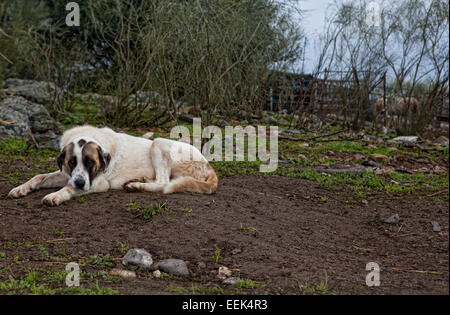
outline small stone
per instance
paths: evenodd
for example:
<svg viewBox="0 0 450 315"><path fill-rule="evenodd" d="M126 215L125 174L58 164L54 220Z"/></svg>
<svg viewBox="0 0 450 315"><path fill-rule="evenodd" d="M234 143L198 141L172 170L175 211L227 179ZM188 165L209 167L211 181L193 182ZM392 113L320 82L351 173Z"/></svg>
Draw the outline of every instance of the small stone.
<svg viewBox="0 0 450 315"><path fill-rule="evenodd" d="M384 222L385 223L391 224L395 224L399 223L400 219L399 215L397 214L390 215L385 213L381 213L379 216L380 221Z"/></svg>
<svg viewBox="0 0 450 315"><path fill-rule="evenodd" d="M217 126L221 128L226 128L224 127L230 126L230 124L224 120L220 120L216 123L216 127Z"/></svg>
<svg viewBox="0 0 450 315"><path fill-rule="evenodd" d="M440 231L441 233L441 228L439 223L436 221L431 221L430 223L432 224L433 232L439 233Z"/></svg>
<svg viewBox="0 0 450 315"><path fill-rule="evenodd" d="M265 123L270 124L278 124L277 118L276 120L275 118L271 116L267 116L264 120Z"/></svg>
<svg viewBox="0 0 450 315"><path fill-rule="evenodd" d="M221 283L228 285L236 285L239 280L240 279L235 277L231 277L226 279Z"/></svg>
<svg viewBox="0 0 450 315"><path fill-rule="evenodd" d="M156 270L154 271L153 271L152 275L156 278L161 278L161 272L160 270Z"/></svg>
<svg viewBox="0 0 450 315"><path fill-rule="evenodd" d="M160 261L151 268L153 270L159 270L175 276L187 276L189 275L189 271L186 264L183 260L177 259L166 259Z"/></svg>
<svg viewBox="0 0 450 315"><path fill-rule="evenodd" d="M357 153L353 155L353 159L357 161L360 161L364 159L365 157L364 155Z"/></svg>
<svg viewBox="0 0 450 315"><path fill-rule="evenodd" d="M374 173L378 175L389 174L393 174L391 173L395 172L395 168L391 167L384 167L380 168L377 168Z"/></svg>
<svg viewBox="0 0 450 315"><path fill-rule="evenodd" d="M130 249L124 257L123 256L122 262L125 266L129 264L138 266L146 269L150 268L153 262L152 257L148 252L142 249Z"/></svg>
<svg viewBox="0 0 450 315"><path fill-rule="evenodd" d="M365 205L368 205L370 203L366 200L364 199L360 201Z"/></svg>
<svg viewBox="0 0 450 315"><path fill-rule="evenodd" d="M203 262L198 262L197 264L197 268L202 269L206 268L206 264Z"/></svg>
<svg viewBox="0 0 450 315"><path fill-rule="evenodd" d="M113 276L119 276L123 278L136 278L136 274L134 271L124 270L115 268L111 270L109 274Z"/></svg>
<svg viewBox="0 0 450 315"><path fill-rule="evenodd" d="M307 161L308 160L306 156L303 154L298 154L298 158L304 161Z"/></svg>
<svg viewBox="0 0 450 315"><path fill-rule="evenodd" d="M369 158L376 162L381 163L387 163L389 161L389 157L385 155L381 154L371 154L370 153Z"/></svg>
<svg viewBox="0 0 450 315"><path fill-rule="evenodd" d="M242 252L242 250L238 248L234 248L236 249L233 249L231 253L233 254L231 255L235 255L238 254Z"/></svg>
<svg viewBox="0 0 450 315"><path fill-rule="evenodd" d="M381 168L382 166L381 164L371 160L364 160L362 163L363 166L367 166Z"/></svg>
<svg viewBox="0 0 450 315"><path fill-rule="evenodd" d="M398 151L398 149L394 147L389 147L388 149L387 147L387 152L393 152Z"/></svg>
<svg viewBox="0 0 450 315"><path fill-rule="evenodd" d="M228 269L228 268L224 266L220 266L219 269L217 277L223 280L224 280L232 275L232 271Z"/></svg>

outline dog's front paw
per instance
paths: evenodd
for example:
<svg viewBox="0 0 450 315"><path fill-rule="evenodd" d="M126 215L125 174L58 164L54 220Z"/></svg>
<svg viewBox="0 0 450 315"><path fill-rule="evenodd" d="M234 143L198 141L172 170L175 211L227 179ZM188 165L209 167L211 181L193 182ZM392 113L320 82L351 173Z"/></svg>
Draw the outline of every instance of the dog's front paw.
<svg viewBox="0 0 450 315"><path fill-rule="evenodd" d="M123 187L125 191L130 192L141 192L146 191L145 186L148 183L135 182L131 182L129 183L125 183Z"/></svg>
<svg viewBox="0 0 450 315"><path fill-rule="evenodd" d="M57 192L46 195L42 200L42 202L44 205L51 206L57 206L64 202L65 200L62 198L61 197L59 193Z"/></svg>
<svg viewBox="0 0 450 315"><path fill-rule="evenodd" d="M32 191L30 185L23 184L17 187L16 187L9 192L8 195L9 198L19 198L25 196Z"/></svg>
<svg viewBox="0 0 450 315"><path fill-rule="evenodd" d="M123 185L123 189L128 192L135 192L141 190L139 189L137 184L141 184L140 183L134 182L128 182Z"/></svg>

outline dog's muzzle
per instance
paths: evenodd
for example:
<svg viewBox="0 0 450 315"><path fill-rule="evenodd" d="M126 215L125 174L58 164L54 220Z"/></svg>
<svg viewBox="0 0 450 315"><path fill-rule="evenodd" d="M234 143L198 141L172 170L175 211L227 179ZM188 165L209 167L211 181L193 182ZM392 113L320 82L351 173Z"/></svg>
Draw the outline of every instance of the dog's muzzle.
<svg viewBox="0 0 450 315"><path fill-rule="evenodd" d="M77 178L74 183L75 183L76 188L81 189L83 189L85 185L86 182L85 181L83 178Z"/></svg>

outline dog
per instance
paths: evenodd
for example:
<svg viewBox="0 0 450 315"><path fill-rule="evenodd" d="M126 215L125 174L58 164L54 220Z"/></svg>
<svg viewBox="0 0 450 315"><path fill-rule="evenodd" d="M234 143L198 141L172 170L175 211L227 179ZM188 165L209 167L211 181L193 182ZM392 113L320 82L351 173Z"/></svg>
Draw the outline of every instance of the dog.
<svg viewBox="0 0 450 315"><path fill-rule="evenodd" d="M187 143L163 138L151 140L116 132L108 128L98 128L86 125L67 130L62 136L60 142L61 153L57 159L59 170L48 174L37 175L27 182L11 190L7 196L14 198L20 198L34 191L44 188L62 188L57 191L47 195L41 200L45 205L56 206L78 195L105 192L111 189L124 189L128 191L141 191L160 192L167 194L178 192L193 192L211 194L216 191L218 184L218 179L215 171L198 149Z"/></svg>

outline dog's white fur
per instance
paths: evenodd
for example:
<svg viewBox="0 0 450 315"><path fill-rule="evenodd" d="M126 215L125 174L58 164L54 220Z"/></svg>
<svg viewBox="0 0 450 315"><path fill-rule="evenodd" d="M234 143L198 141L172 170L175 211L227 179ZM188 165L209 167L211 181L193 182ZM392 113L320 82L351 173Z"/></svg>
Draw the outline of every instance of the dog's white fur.
<svg viewBox="0 0 450 315"><path fill-rule="evenodd" d="M90 126L72 128L64 133L60 142L62 152L69 144L72 149L71 155L77 157L77 166L71 170L64 164L59 171L53 173L37 175L27 182L9 191L9 197L18 198L38 189L62 187L59 191L46 195L43 199L43 203L52 206L58 205L72 198L72 196L106 191L110 189L125 189L129 191L148 191L170 193L184 191L207 193L213 193L217 188L218 180L215 172L198 149L186 143L157 137L154 141L115 132L108 128L97 128ZM82 151L85 143L90 143L100 150L99 156L106 157L106 167L90 181L88 169L82 161ZM75 183L77 179L86 182L82 188L78 187Z"/></svg>

